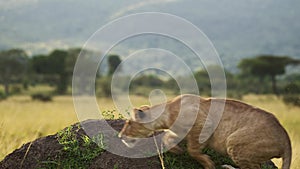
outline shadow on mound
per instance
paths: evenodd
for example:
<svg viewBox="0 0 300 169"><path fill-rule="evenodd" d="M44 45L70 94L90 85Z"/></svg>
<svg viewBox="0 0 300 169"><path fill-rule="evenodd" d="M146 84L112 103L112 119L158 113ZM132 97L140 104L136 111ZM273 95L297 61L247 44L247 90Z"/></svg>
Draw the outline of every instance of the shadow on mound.
<svg viewBox="0 0 300 169"><path fill-rule="evenodd" d="M6 156L4 160L0 162L0 169L15 169L20 168L24 169L43 168L77 168L100 169L162 169L158 156L146 158L129 158L118 156L107 151L102 147L95 144L92 139L88 138L83 130L78 123L77 123L55 134L40 138L24 145L7 156ZM175 168L182 169L186 168L190 169L197 168L201 168L201 165L189 157L187 153L184 155L178 156L168 153L164 153L164 159L166 168L174 169ZM107 120L106 122L117 131L121 130L124 124L124 120ZM212 157L219 169L222 164L228 164L231 160L227 158L219 156ZM84 127L94 127L104 122L103 120L86 120ZM266 168L276 168L273 164L269 164ZM211 156L215 156L211 152L209 149L208 152ZM141 150L146 147L140 147Z"/></svg>

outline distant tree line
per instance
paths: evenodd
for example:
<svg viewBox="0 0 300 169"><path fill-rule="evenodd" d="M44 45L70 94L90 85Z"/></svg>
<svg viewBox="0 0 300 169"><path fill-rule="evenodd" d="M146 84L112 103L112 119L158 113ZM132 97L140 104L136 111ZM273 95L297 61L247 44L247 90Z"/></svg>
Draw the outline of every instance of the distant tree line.
<svg viewBox="0 0 300 169"><path fill-rule="evenodd" d="M44 55L27 56L26 52L20 49L13 49L0 52L0 82L4 87L4 95L7 96L10 94L10 84L21 84L25 90L29 85L43 84L47 84L55 87L55 94L66 94L71 84L71 80L75 63L80 52L93 55L93 51L81 50L79 47L67 50L54 50L48 54ZM286 67L299 65L300 61L287 56L282 56L262 55L251 58L242 59L237 66L240 71L235 74L225 70L227 85L227 92L229 96L239 98L243 95L248 93L285 95L288 102L293 101L300 104L298 95L300 94L300 74L295 74L283 76L286 72ZM147 95L147 91L150 91L151 87L163 88L172 90L175 94L179 94L179 87L174 79L162 79L154 74L147 74L135 77L130 85L130 89L134 94ZM112 76L121 62L120 56L116 55L108 55L106 60L107 62L107 73L97 77L96 83L96 89L101 96L110 96L111 92L111 80ZM197 82L200 94L206 95L210 96L211 86L209 76L206 70L200 70L193 73ZM208 68L212 70L217 70L222 68L213 65ZM185 77L177 77L184 80Z"/></svg>
<svg viewBox="0 0 300 169"><path fill-rule="evenodd" d="M77 57L81 50L82 49L76 48L75 49L63 50L55 50L51 52L47 55L37 55L30 57L21 49L13 49L5 51L0 51L0 81L3 85L5 89L4 93L7 97L10 94L9 87L12 84L22 84L25 89L30 85L43 84L41 83L48 84L56 87L55 93L60 94L65 94L70 83L71 78L73 70Z"/></svg>
<svg viewBox="0 0 300 169"><path fill-rule="evenodd" d="M87 58L95 55L99 55L99 53L93 51L87 50L83 50L79 48L71 48L73 49L64 50L58 49L54 50L48 54L36 55L29 57L24 50L20 49L12 49L4 51L0 51L0 84L4 85L4 90L3 94L0 90L0 96L6 97L13 93L11 90L13 84L22 84L23 88L26 89L30 86L33 86L41 84L46 84L55 87L54 94L62 95L68 93L68 87L70 87L73 74L74 67L78 56L80 55ZM106 94L103 95L108 96L110 91L110 80L113 73L117 67L121 62L120 56L112 54L107 57L107 73L103 76L97 75L97 78L100 79L100 90ZM93 60L85 59L91 62L86 62L87 65L81 65L87 68L93 64L95 64ZM39 92L37 96L42 97ZM32 98L36 98L35 94Z"/></svg>

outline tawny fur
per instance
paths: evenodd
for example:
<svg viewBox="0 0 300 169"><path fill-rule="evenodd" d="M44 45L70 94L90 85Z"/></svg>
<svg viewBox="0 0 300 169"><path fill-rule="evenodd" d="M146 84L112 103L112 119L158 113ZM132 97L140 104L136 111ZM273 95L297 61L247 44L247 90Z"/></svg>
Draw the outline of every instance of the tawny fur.
<svg viewBox="0 0 300 169"><path fill-rule="evenodd" d="M282 169L289 169L291 161L291 145L289 137L287 133L275 116L263 110L241 102L232 100L216 99L206 99L193 95L181 95L166 103L149 107L144 105L138 109L134 109L132 119L127 121L119 135L127 145L136 137L144 137L149 135L158 130L170 130L164 137L164 142L167 146L172 147L170 151L177 153L182 153L182 149L173 142L181 136L184 136L187 141L187 149L190 155L203 165L204 169L214 169L215 167L209 156L201 153L201 150L206 147L211 148L220 153L228 156L242 169L255 169L260 168L260 164L274 158L283 158L283 162ZM213 101L215 108L222 107L222 104L225 103L223 114L215 130L208 140L202 143L199 142L199 136L207 118L213 118L207 116ZM146 123L140 123L144 120L153 115L157 116L154 121L150 121ZM192 122L194 122L192 127L186 135L186 125ZM195 110L196 107L197 113L197 118L192 117L191 111ZM162 114L156 113L162 110ZM181 112L182 117L179 117L180 110ZM214 123L214 119L210 120Z"/></svg>

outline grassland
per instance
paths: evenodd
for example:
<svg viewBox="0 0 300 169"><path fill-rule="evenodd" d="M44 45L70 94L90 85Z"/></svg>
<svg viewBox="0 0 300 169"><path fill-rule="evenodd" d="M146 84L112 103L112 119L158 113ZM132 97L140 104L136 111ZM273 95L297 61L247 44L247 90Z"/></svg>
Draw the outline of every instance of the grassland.
<svg viewBox="0 0 300 169"><path fill-rule="evenodd" d="M13 96L5 100L0 101L0 160L2 159L9 153L23 144L33 140L39 137L48 135L53 134L62 129L74 123L78 122L77 116L74 109L72 97L70 96L60 96L54 97L52 102L48 102L32 101L30 96ZM98 104L102 111L109 110L114 110L115 108L113 103L110 99L100 98L98 100ZM138 105L147 103L146 98L134 96L133 100L137 100L132 104Z"/></svg>
<svg viewBox="0 0 300 169"><path fill-rule="evenodd" d="M46 102L32 101L29 96L14 96L0 102L0 160L4 158L9 153L23 144L42 136L55 133L61 129L65 128L65 127L78 121L73 105L73 101L71 96L55 96L52 102ZM270 95L259 96L255 95L247 95L242 99L246 102L274 113L276 116L287 130L292 140L293 150L293 161L292 168L300 168L300 121L300 108L286 106L281 100L274 96ZM99 98L98 103L102 110L111 110L115 109L113 102L109 99ZM133 105L147 104L148 102L147 98L134 96L130 99L133 101ZM280 166L281 161L275 160L276 164Z"/></svg>

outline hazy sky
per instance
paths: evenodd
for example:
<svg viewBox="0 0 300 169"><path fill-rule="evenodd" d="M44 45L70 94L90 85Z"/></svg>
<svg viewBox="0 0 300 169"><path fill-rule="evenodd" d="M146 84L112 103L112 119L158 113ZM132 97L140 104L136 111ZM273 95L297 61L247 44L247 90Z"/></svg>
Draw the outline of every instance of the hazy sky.
<svg viewBox="0 0 300 169"><path fill-rule="evenodd" d="M0 0L0 8L5 9L12 9L16 7L20 7L21 6L30 4L35 3L39 1L42 1L40 0Z"/></svg>
<svg viewBox="0 0 300 169"><path fill-rule="evenodd" d="M0 50L19 47L31 54L42 53L46 53L57 48L66 49L72 47L81 47L92 34L107 23L125 15L143 12L158 12L169 13L186 19L204 32L213 43L224 60L224 63L230 65L234 64L242 57L254 56L260 54L286 55L300 57L300 22L298 22L300 14L300 0L248 0L246 1L236 0L141 0L32 0L0 0ZM134 49L147 44L142 40L130 44L129 50ZM154 44L158 46L166 44L154 39L148 44Z"/></svg>

